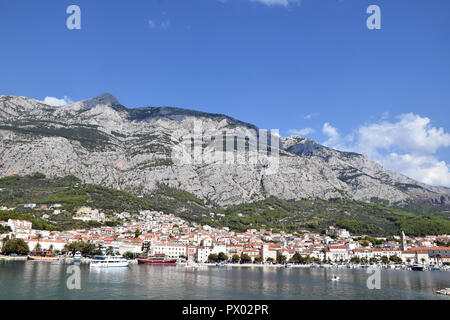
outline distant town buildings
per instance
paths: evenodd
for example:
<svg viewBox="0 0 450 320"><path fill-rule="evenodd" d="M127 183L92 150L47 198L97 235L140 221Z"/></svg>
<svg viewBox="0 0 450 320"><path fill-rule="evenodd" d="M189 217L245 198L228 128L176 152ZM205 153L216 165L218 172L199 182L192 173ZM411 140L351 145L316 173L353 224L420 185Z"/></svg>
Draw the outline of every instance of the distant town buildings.
<svg viewBox="0 0 450 320"><path fill-rule="evenodd" d="M372 243L363 236L354 237L346 229L330 226L325 234L307 232L294 234L281 231L274 232L269 229L251 229L240 233L232 231L228 227L219 228L191 223L173 215L158 211L144 210L136 213L122 212L113 214L112 218L127 221L118 226L64 231L48 231L34 230L31 221L15 219L0 221L0 225L11 230L0 237L23 238L32 251L39 244L40 249L60 251L68 244L78 241L94 244L105 252L109 249L120 254L127 252L138 254L163 254L171 258L184 259L200 262L207 262L212 254L223 254L229 258L248 256L251 261L275 261L283 255L287 262L295 256L308 257L319 261L344 262L356 259L367 261L386 259L401 259L403 263L437 264L450 262L450 248L438 244L448 244L450 240L448 235L417 237L408 237L403 233L399 236L389 238L376 238L376 243ZM80 207L74 216L75 220L104 222L112 219L95 208ZM53 214L57 215L63 212L60 204L43 207L31 203L24 206L36 210L53 210ZM11 208L0 207L3 211ZM211 212L210 216L217 215Z"/></svg>

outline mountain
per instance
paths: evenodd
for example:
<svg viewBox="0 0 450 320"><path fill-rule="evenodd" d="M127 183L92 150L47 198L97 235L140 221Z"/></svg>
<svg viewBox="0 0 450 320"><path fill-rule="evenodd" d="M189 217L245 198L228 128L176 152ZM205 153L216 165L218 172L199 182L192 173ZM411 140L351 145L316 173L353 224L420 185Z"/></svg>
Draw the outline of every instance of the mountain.
<svg viewBox="0 0 450 320"><path fill-rule="evenodd" d="M361 154L344 152L328 148L312 140L296 136L278 139L275 134L267 133L268 139L276 142L269 143L256 126L221 114L214 114L171 107L147 107L128 109L109 93L94 98L74 103L61 107L53 107L26 97L0 96L0 177L15 175L26 175L39 172L51 177L75 176L87 183L102 185L130 192L137 195L146 195L163 185L191 193L208 203L224 206L259 201L272 197L284 200L319 199L345 199L382 202L396 205L416 201L431 204L447 205L450 200L450 188L429 186L384 168L376 162ZM204 156L208 161L191 160L190 155L179 158L173 158L187 150ZM224 164L221 158L229 156L235 163ZM255 155L257 160L253 162L242 160ZM223 144L228 144L227 152L223 152ZM260 147L268 146L269 152ZM227 136L222 142L225 131Z"/></svg>

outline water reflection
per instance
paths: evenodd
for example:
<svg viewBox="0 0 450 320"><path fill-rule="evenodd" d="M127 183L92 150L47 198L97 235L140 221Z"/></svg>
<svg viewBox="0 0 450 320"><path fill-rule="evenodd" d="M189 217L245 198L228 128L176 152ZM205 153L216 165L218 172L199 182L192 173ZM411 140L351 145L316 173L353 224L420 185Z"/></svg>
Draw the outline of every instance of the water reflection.
<svg viewBox="0 0 450 320"><path fill-rule="evenodd" d="M239 299L253 299L257 300L268 299L448 299L447 297L434 295L433 289L450 287L450 272L414 272L398 270L381 270L381 290L367 290L366 282L369 276L367 270L353 269L261 268L203 268L197 269L172 266L150 266L132 265L128 268L110 268L106 269L92 268L85 264L81 264L81 290L69 290L66 285L67 279L70 275L66 273L68 265L61 263L25 262L0 262L0 299L222 299L226 300ZM330 281L333 276L341 277L339 282Z"/></svg>

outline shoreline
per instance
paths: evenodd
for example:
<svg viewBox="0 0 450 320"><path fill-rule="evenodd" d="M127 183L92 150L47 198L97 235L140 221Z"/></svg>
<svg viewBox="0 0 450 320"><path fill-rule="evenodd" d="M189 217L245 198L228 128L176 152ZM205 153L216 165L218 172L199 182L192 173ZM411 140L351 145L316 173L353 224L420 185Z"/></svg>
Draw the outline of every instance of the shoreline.
<svg viewBox="0 0 450 320"><path fill-rule="evenodd" d="M403 266L399 268L393 268L383 265L375 265L373 266L348 264L340 265L322 264L324 265L312 264L258 264L248 263L244 264L236 263L230 263L218 265L215 263L197 263L193 265L189 265L185 262L178 263L174 266L180 267L191 268L213 267L218 268L282 268L290 269L292 268L311 269L334 269L339 270L366 269L369 267L374 267L385 270L391 270L396 271L400 270L407 271L412 271L407 267ZM15 256L15 257L0 255L0 261L28 261L28 256ZM67 264L74 264L73 258L69 257L64 257L56 262ZM430 270L430 266L426 266L425 271L449 272L450 268L446 267L442 268L439 270ZM84 264L89 264L93 260L90 258L82 258L79 263ZM138 259L129 260L130 265L138 265Z"/></svg>

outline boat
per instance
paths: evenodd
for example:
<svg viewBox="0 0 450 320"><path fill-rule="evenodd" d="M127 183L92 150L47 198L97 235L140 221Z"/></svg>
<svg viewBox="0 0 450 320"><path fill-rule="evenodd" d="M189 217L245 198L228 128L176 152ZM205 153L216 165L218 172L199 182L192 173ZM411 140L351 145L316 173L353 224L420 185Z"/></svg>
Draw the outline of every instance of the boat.
<svg viewBox="0 0 450 320"><path fill-rule="evenodd" d="M450 288L447 288L443 289L436 291L437 294L446 295L446 296L450 296Z"/></svg>
<svg viewBox="0 0 450 320"><path fill-rule="evenodd" d="M188 261L185 265L186 268L199 268L201 265L199 263L192 261Z"/></svg>
<svg viewBox="0 0 450 320"><path fill-rule="evenodd" d="M82 255L81 252L77 251L74 256L73 260L75 261L73 262L81 262Z"/></svg>
<svg viewBox="0 0 450 320"><path fill-rule="evenodd" d="M177 261L176 259L169 258L164 254L156 254L152 256L140 257L138 259L138 264L148 264L167 265L174 265L178 262Z"/></svg>
<svg viewBox="0 0 450 320"><path fill-rule="evenodd" d="M102 259L95 259L91 260L90 265L90 267L102 268L121 267L128 267L129 265L129 261L120 256L105 256L107 257L102 257Z"/></svg>
<svg viewBox="0 0 450 320"><path fill-rule="evenodd" d="M335 276L330 280L333 281L340 281L340 277Z"/></svg>
<svg viewBox="0 0 450 320"><path fill-rule="evenodd" d="M27 256L28 260L37 261L59 261L60 258L57 255L50 251L33 251Z"/></svg>
<svg viewBox="0 0 450 320"><path fill-rule="evenodd" d="M441 268L438 266L432 266L430 270L433 271L441 271Z"/></svg>
<svg viewBox="0 0 450 320"><path fill-rule="evenodd" d="M285 268L292 268L292 264L287 264L286 263Z"/></svg>
<svg viewBox="0 0 450 320"><path fill-rule="evenodd" d="M416 265L412 265L411 268L412 271L424 271L424 266L422 265L414 264Z"/></svg>

